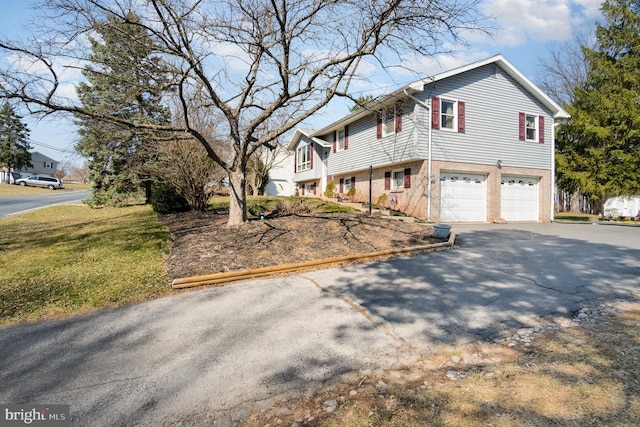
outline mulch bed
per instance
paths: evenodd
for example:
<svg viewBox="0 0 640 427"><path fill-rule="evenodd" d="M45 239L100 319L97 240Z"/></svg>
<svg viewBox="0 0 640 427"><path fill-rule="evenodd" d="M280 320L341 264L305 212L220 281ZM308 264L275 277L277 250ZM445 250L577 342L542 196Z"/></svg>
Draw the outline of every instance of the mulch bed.
<svg viewBox="0 0 640 427"><path fill-rule="evenodd" d="M189 212L162 216L161 220L169 229L173 237L173 245L168 262L169 280L187 277L309 261L442 242L433 237L433 226L349 213L278 216L262 220L254 219L239 227L226 227L228 217L226 213L206 212Z"/></svg>

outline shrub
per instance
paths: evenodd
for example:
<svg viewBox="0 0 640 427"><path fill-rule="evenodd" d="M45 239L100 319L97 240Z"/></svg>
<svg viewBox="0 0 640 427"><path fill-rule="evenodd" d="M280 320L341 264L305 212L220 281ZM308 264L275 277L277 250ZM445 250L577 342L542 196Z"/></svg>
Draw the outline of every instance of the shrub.
<svg viewBox="0 0 640 427"><path fill-rule="evenodd" d="M335 182L332 179L327 185L325 190L323 194L324 194L324 196L329 198L333 196L336 186Z"/></svg>
<svg viewBox="0 0 640 427"><path fill-rule="evenodd" d="M389 198L387 194L385 193L383 193L383 194L379 196L376 202L375 206L379 208L384 208L388 206Z"/></svg>
<svg viewBox="0 0 640 427"><path fill-rule="evenodd" d="M189 204L184 197L180 195L174 186L166 183L159 183L154 185L150 202L155 212L165 214L179 212L185 212L190 210Z"/></svg>
<svg viewBox="0 0 640 427"><path fill-rule="evenodd" d="M353 199L354 198L356 194L356 190L355 187L351 187L348 191L347 193L347 197L351 199Z"/></svg>
<svg viewBox="0 0 640 427"><path fill-rule="evenodd" d="M299 199L295 198L290 198L288 199L281 199L276 202L275 208L273 212L276 215L293 215L308 214L313 211L312 207L304 200Z"/></svg>

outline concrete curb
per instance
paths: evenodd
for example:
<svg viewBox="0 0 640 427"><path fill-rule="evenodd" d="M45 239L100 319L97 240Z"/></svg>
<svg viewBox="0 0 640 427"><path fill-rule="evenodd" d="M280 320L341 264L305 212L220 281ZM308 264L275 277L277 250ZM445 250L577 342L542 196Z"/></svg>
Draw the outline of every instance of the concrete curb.
<svg viewBox="0 0 640 427"><path fill-rule="evenodd" d="M181 289L206 285L222 284L229 282L292 272L309 269L315 267L333 264L342 264L355 261L371 260L396 255L401 255L413 253L453 249L456 236L452 231L447 242L396 249L348 256L331 258L283 265L236 271L219 273L214 274L174 279L171 285L173 289Z"/></svg>

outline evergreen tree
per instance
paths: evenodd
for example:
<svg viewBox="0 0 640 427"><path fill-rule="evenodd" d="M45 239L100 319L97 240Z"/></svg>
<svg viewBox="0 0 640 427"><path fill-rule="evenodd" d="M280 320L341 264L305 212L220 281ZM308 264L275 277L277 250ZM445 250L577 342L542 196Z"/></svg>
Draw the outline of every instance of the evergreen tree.
<svg viewBox="0 0 640 427"><path fill-rule="evenodd" d="M151 161L151 146L154 142L154 133L95 118L107 112L112 117L135 123L165 123L168 119L168 109L162 106L160 100L163 93L164 82L158 80L162 73L157 72L160 58L152 56L153 46L151 40L142 27L134 24L138 21L136 14L129 13L126 21L110 15L105 22L97 24L95 29L100 36L100 40L91 39L92 53L89 59L94 66L88 66L82 71L89 83L80 83L76 89L84 109L98 113L78 115L76 122L80 127L80 138L75 149L88 159L89 178L93 186L93 197L90 203L96 205L109 204L113 205L126 204L130 198L138 193L147 177L145 164Z"/></svg>
<svg viewBox="0 0 640 427"><path fill-rule="evenodd" d="M10 173L12 169L21 169L27 167L32 167L31 162L31 153L28 151L31 147L28 141L29 134L29 130L26 125L22 122L22 119L8 103L5 103L0 111L0 167L6 167ZM11 183L9 178L6 183Z"/></svg>
<svg viewBox="0 0 640 427"><path fill-rule="evenodd" d="M375 99L373 95L363 95L356 99L354 105L350 107L350 112L352 113L359 110L363 108L369 103Z"/></svg>
<svg viewBox="0 0 640 427"><path fill-rule="evenodd" d="M602 214L605 200L612 196L637 194L640 190L640 85L640 0L608 0L603 3L602 11L607 22L606 26L598 25L596 31L598 45L596 49L583 48L589 69L585 86L576 87L574 104L566 108L572 117L569 123L560 126L557 142L557 160L559 180L567 186L574 186L590 199L592 205Z"/></svg>

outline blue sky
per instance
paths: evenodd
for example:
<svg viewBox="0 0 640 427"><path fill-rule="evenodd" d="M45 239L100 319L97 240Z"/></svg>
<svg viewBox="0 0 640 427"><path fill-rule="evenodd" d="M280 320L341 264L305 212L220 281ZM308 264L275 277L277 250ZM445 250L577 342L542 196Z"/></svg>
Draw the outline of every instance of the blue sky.
<svg viewBox="0 0 640 427"><path fill-rule="evenodd" d="M363 94L370 93L375 96L397 89L422 77L477 61L500 53L517 68L534 82L540 80L539 62L546 54L550 46L570 40L577 31L593 28L595 20L602 20L599 10L602 0L481 0L480 6L483 13L494 17L498 29L491 38L475 35L468 36L469 46L454 53L433 58L403 58L403 65L412 69L412 73L397 71L389 73L374 72L372 81L360 89ZM26 122L31 130L31 138L34 149L59 161L72 156L73 146L77 137L76 129L68 119L48 119L40 121L25 116ZM37 3L31 0L0 0L0 35L15 34L32 18L31 4ZM348 113L348 104L337 102L303 126L320 128Z"/></svg>

